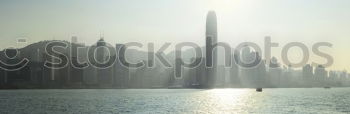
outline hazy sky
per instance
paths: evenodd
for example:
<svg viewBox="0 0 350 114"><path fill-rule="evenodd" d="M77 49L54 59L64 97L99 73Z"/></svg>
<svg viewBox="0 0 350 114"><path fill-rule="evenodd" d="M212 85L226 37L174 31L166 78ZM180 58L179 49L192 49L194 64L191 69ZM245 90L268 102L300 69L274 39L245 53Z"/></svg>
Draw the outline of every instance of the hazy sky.
<svg viewBox="0 0 350 114"><path fill-rule="evenodd" d="M73 0L10 0L6 1L0 1L0 36L1 40L0 45L1 49L11 46L19 47L27 44L16 44L16 39L24 37L31 43L43 40L60 39L65 40L69 40L72 35L78 36L80 42L84 42L91 45L97 41L101 33L103 33L106 41L110 43L124 43L134 41L145 43L150 42L155 42L159 44L166 42L182 42L186 41L195 42L200 45L204 45L205 17L208 10L214 10L217 12L218 20L219 41L228 42L234 47L238 44L245 41L250 41L255 42L261 45L264 41L264 36L272 36L272 41L280 43L280 47L273 50L273 54L279 58L281 49L286 43L295 41L304 43L308 45L311 51L312 44L319 42L332 42L333 48L321 48L327 53L332 54L335 60L335 64L329 69L336 69L341 70L345 69L350 70L349 51L350 45L350 1L348 0ZM300 51L292 48L290 56L294 62L300 60ZM318 61L321 63L325 60L314 55L309 62Z"/></svg>

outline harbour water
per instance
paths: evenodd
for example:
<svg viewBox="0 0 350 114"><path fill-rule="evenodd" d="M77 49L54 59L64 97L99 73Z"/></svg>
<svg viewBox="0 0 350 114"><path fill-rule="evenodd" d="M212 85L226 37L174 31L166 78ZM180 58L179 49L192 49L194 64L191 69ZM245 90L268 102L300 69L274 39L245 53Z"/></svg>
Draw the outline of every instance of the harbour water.
<svg viewBox="0 0 350 114"><path fill-rule="evenodd" d="M31 113L35 114L76 113L142 113L201 113L211 113L215 114L224 113L269 113L267 114L276 113L323 113L330 114L345 113L350 113L350 88L333 88L329 89L319 88L283 88L279 89L264 89L263 92L256 92L255 89L212 89L208 90L200 89L79 89L31 90L0 90L0 113L4 114L8 113L25 114Z"/></svg>

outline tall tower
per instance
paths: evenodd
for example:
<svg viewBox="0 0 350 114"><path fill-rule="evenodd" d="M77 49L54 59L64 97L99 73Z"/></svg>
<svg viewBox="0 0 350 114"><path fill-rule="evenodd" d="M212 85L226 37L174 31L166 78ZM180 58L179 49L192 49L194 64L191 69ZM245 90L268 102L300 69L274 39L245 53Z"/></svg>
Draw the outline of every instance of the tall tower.
<svg viewBox="0 0 350 114"><path fill-rule="evenodd" d="M101 47L105 47L106 46L106 42L105 42L103 37L101 37L99 41L97 43L97 49L98 47L97 54L97 58L96 58L98 62L102 63L105 62L106 54L106 49L104 48L99 48Z"/></svg>
<svg viewBox="0 0 350 114"><path fill-rule="evenodd" d="M110 67L108 68L97 68L97 77L99 86L103 88L108 88L112 86L113 80L112 71L110 70L114 69ZM105 64L109 61L106 61L111 58L107 56L110 56L107 47L108 49L107 43L105 42L103 37L101 36L100 40L97 43L97 56L96 61L98 61L100 65L101 64Z"/></svg>
<svg viewBox="0 0 350 114"><path fill-rule="evenodd" d="M217 64L217 48L214 47L217 42L217 19L215 11L209 11L207 15L206 24L206 57L207 75L207 87L214 87L215 85L216 78Z"/></svg>

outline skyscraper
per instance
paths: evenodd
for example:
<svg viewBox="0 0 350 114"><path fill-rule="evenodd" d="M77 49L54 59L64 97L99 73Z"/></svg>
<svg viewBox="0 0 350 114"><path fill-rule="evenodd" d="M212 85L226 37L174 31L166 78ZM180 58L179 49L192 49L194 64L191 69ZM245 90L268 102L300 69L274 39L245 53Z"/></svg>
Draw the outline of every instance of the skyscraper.
<svg viewBox="0 0 350 114"><path fill-rule="evenodd" d="M75 43L74 44L78 43L78 37L76 36L72 36L71 39L71 43Z"/></svg>
<svg viewBox="0 0 350 114"><path fill-rule="evenodd" d="M103 37L101 37L99 41L97 43L97 47L96 51L97 53L96 57L97 56L96 60L99 64L103 65L103 67L97 68L98 83L100 87L104 88L111 87L113 83L113 76L112 68L110 67L104 66L109 63L108 62L109 59L114 59L112 58L111 57L111 53L108 51L110 50L106 42L105 42Z"/></svg>
<svg viewBox="0 0 350 114"><path fill-rule="evenodd" d="M205 86L211 87L215 86L216 77L217 61L217 50L215 47L215 46L217 43L217 22L216 15L215 11L209 11L207 15L206 26L206 57L207 75L207 85Z"/></svg>
<svg viewBox="0 0 350 114"><path fill-rule="evenodd" d="M115 79L114 77L114 85L118 88L126 88L128 87L129 77L129 68L125 66L123 66L121 62L118 60L125 60L125 57L118 53L121 51L125 51L125 48L121 48L125 46L124 44L116 44L116 49L117 53L116 56L118 56L118 59L114 65L115 66L114 71L115 72L114 75Z"/></svg>
<svg viewBox="0 0 350 114"><path fill-rule="evenodd" d="M302 72L303 76L304 86L311 87L312 87L313 77L314 77L313 74L313 67L309 64L306 65L302 68Z"/></svg>
<svg viewBox="0 0 350 114"><path fill-rule="evenodd" d="M326 80L328 78L327 71L326 71L324 66L320 65L318 65L314 70L314 75L316 79L317 85L315 86L322 87L323 87Z"/></svg>

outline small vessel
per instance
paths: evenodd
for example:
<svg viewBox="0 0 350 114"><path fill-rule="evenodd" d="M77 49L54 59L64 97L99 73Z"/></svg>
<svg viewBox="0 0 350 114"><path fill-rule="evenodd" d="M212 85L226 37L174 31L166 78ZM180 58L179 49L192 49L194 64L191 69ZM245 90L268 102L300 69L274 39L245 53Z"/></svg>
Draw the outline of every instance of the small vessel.
<svg viewBox="0 0 350 114"><path fill-rule="evenodd" d="M323 88L327 89L330 89L332 87L327 87L329 86Z"/></svg>
<svg viewBox="0 0 350 114"><path fill-rule="evenodd" d="M258 92L262 92L262 88L256 88L257 93Z"/></svg>

